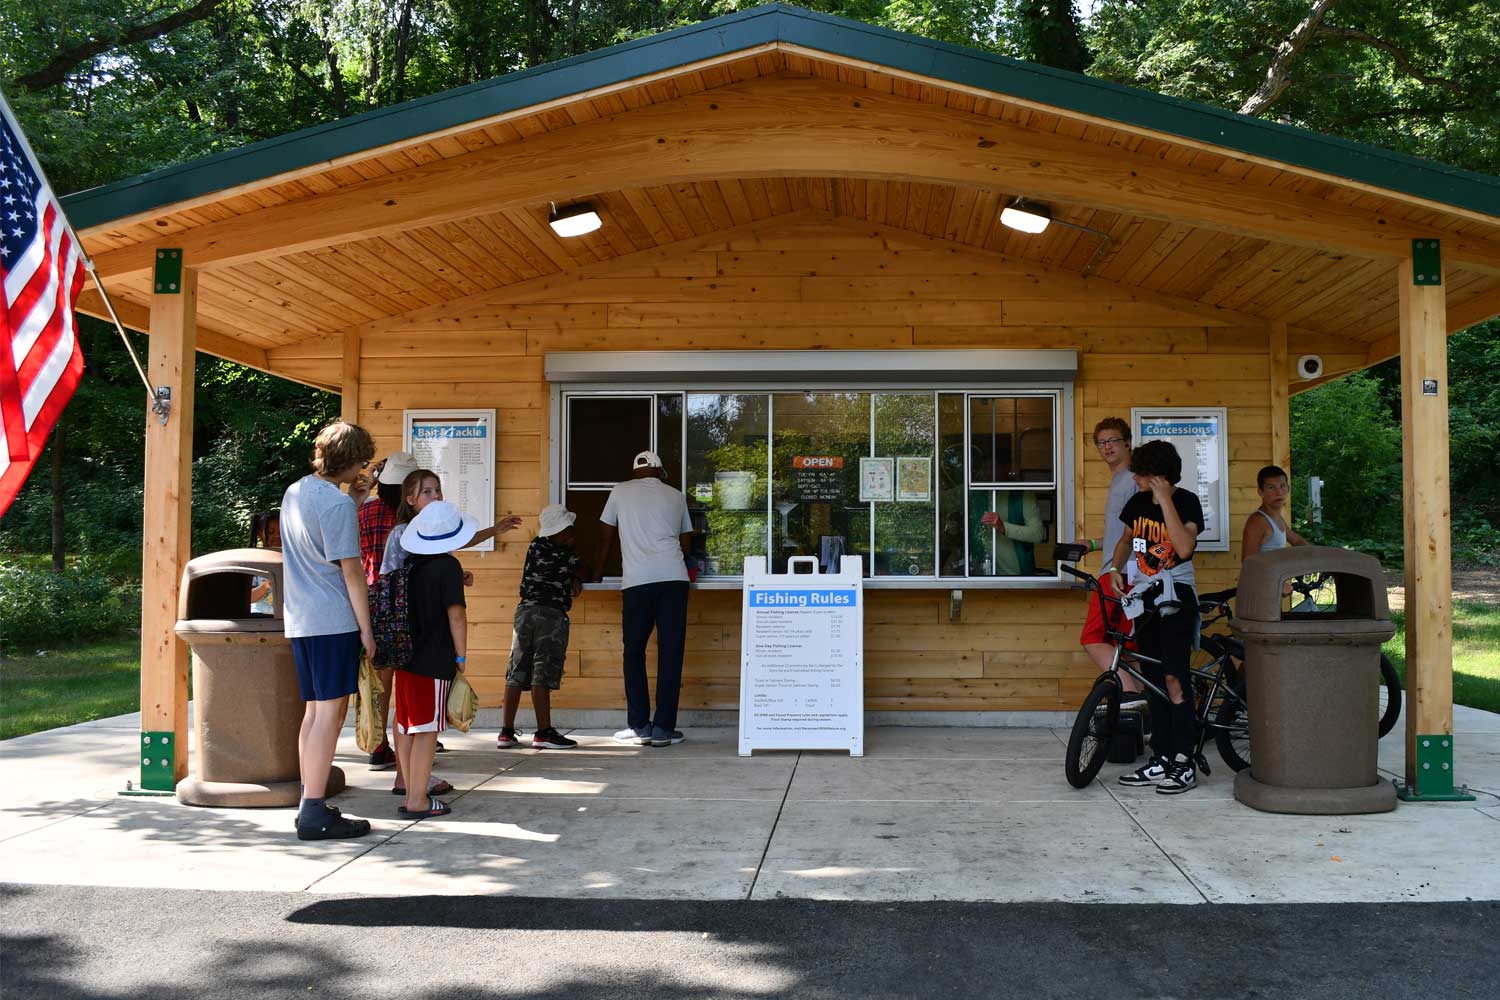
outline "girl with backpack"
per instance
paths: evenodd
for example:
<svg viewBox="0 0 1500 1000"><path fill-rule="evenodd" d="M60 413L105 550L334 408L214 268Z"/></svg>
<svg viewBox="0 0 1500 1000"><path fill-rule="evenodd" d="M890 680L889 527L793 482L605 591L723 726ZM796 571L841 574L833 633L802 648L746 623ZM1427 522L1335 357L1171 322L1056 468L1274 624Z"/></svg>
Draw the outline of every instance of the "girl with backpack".
<svg viewBox="0 0 1500 1000"><path fill-rule="evenodd" d="M443 499L441 481L436 472L418 468L406 476L401 485L401 498L396 514L396 522L387 539L380 567L380 576L371 592L372 615L377 647L376 663L378 667L403 667L411 660L412 652L407 585L409 552L401 545L401 538L412 520L430 504ZM513 530L521 524L520 516L508 515L490 527L477 532L463 547L469 547ZM397 732L397 772L392 794L406 795L405 771L400 764L402 735ZM450 783L434 778L429 780L429 793L439 795L452 791ZM465 587L473 584L473 574L465 570L462 577ZM401 678L397 674L392 683L401 684ZM444 752L442 745L437 743L437 752Z"/></svg>

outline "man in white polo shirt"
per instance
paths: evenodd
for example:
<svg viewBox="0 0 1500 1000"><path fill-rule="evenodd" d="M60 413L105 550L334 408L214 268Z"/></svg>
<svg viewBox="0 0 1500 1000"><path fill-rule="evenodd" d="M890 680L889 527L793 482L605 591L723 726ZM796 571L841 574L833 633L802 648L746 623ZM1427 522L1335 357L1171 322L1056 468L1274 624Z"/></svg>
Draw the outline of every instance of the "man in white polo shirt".
<svg viewBox="0 0 1500 1000"><path fill-rule="evenodd" d="M661 461L654 452L644 451L634 456L632 478L613 488L601 515L596 580L600 578L617 535L622 555L622 615L623 669L627 708L627 728L614 735L619 742L664 747L683 741L683 734L675 729L683 666L689 581L685 560L692 528L684 495L666 483ZM658 642L656 712L653 720L645 659L646 647L654 627Z"/></svg>

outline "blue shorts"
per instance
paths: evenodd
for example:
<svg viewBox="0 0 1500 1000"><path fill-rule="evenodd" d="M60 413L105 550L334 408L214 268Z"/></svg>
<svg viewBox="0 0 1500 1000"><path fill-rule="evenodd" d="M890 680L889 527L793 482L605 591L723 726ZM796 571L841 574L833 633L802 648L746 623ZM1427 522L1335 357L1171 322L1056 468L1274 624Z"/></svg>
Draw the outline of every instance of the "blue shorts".
<svg viewBox="0 0 1500 1000"><path fill-rule="evenodd" d="M306 637L295 637L290 640L296 665L301 695L303 701L332 701L355 693L358 688L359 665L362 648L359 632Z"/></svg>

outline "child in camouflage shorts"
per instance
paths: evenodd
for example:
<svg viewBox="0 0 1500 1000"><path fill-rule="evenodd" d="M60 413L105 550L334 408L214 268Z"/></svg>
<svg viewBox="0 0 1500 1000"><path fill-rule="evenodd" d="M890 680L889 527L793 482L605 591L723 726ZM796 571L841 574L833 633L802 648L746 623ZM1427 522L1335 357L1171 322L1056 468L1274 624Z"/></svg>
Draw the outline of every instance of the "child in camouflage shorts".
<svg viewBox="0 0 1500 1000"><path fill-rule="evenodd" d="M498 735L497 748L506 749L522 746L514 727L522 691L530 687L537 724L530 746L537 749L567 749L578 745L553 728L550 717L550 691L559 689L567 652L569 624L568 612L574 598L581 590L588 573L573 549L575 515L558 503L541 511L539 532L527 551L520 588L520 602L515 613L503 711L503 726Z"/></svg>

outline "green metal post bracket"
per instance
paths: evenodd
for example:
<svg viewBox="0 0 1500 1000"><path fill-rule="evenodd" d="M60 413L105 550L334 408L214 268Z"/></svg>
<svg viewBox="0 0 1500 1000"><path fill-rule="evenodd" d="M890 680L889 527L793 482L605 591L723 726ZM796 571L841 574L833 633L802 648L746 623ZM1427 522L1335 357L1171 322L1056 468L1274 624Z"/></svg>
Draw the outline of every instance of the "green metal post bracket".
<svg viewBox="0 0 1500 1000"><path fill-rule="evenodd" d="M1400 800L1411 802L1434 802L1475 801L1475 796L1469 793L1466 786L1455 787L1453 777L1454 737L1450 734L1418 735L1416 742L1416 785L1397 786Z"/></svg>
<svg viewBox="0 0 1500 1000"><path fill-rule="evenodd" d="M183 252L175 247L157 250L154 268L154 291L159 294L180 294L182 282Z"/></svg>
<svg viewBox="0 0 1500 1000"><path fill-rule="evenodd" d="M176 782L175 771L174 734L170 731L141 731L141 777L139 789L128 787L119 794L127 795L174 795Z"/></svg>
<svg viewBox="0 0 1500 1000"><path fill-rule="evenodd" d="M1440 286L1442 282L1442 265L1439 239L1413 239L1412 246L1413 281L1414 286Z"/></svg>

